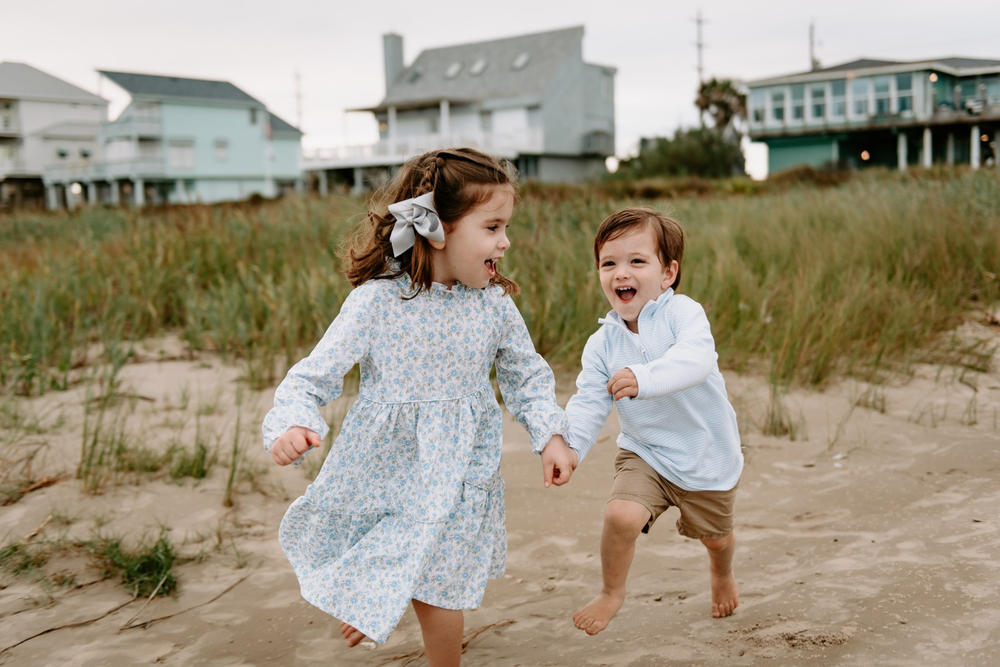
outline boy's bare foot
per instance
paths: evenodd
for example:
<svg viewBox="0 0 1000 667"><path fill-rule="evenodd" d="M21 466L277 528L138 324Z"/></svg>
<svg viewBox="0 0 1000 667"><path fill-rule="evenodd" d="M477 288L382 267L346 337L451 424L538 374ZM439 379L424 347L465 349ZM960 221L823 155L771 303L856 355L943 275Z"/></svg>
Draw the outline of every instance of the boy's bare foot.
<svg viewBox="0 0 1000 667"><path fill-rule="evenodd" d="M366 636L360 631L352 626L344 622L341 622L340 627L340 631L349 647L357 646Z"/></svg>
<svg viewBox="0 0 1000 667"><path fill-rule="evenodd" d="M731 615L738 605L739 599L736 581L732 569L725 575L718 575L713 571L711 575L712 605L712 616L717 619Z"/></svg>
<svg viewBox="0 0 1000 667"><path fill-rule="evenodd" d="M595 635L605 629L622 605L624 601L624 595L619 596L610 594L602 591L584 607L573 616L574 626L590 635Z"/></svg>

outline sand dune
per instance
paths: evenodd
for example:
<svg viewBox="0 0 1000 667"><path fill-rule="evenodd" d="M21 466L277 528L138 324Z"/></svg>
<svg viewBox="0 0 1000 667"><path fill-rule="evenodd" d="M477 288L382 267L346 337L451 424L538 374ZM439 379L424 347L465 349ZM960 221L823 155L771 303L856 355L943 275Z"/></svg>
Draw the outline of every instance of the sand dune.
<svg viewBox="0 0 1000 667"><path fill-rule="evenodd" d="M876 388L847 379L819 391L795 391L785 398L796 439L761 434L770 393L762 377L726 375L741 422L747 463L738 496L736 573L742 602L734 617L711 619L707 561L701 545L676 535L670 513L639 544L624 607L606 632L590 638L574 629L570 617L599 587L598 540L614 452L612 423L568 487L543 489L538 459L529 454L525 431L508 419L503 468L508 487L509 560L506 576L490 584L482 607L467 614L466 665L533 665L802 664L839 665L994 664L1000 649L1000 530L1000 375L929 366ZM241 441L246 457L233 508L222 507L235 415L237 370L211 358L164 361L166 342L146 343L146 359L124 368L122 390L139 398L128 421L138 440L154 448L193 440L195 427L219 451L222 462L201 482L138 475L120 480L98 495L83 494L79 481L67 477L3 507L2 544L86 540L100 531L136 540L165 528L181 555L177 596L133 601L119 582L102 579L79 549L53 550L42 571L73 573L75 587L44 587L33 574L0 573L0 649L61 626L0 653L1 665L306 665L423 665L417 621L410 611L385 646L344 647L332 620L299 599L295 581L274 537L284 508L308 483L304 470L275 468L257 444L257 428L270 395L243 394ZM4 474L11 473L18 453L37 450L30 477L72 476L79 456L85 386L16 404L42 424L41 434L4 429ZM970 325L965 333L1000 339L998 328Z"/></svg>

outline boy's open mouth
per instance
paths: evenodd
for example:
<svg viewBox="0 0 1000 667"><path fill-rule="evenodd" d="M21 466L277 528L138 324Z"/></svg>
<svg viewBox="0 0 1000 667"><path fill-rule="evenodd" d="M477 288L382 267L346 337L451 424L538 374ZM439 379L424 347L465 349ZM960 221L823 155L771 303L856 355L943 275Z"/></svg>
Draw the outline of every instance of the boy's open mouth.
<svg viewBox="0 0 1000 667"><path fill-rule="evenodd" d="M623 287L621 288L616 288L615 291L619 299L626 303L632 300L636 294L636 289L633 287Z"/></svg>
<svg viewBox="0 0 1000 667"><path fill-rule="evenodd" d="M495 276L497 271L496 266L496 259L487 259L484 263L491 278Z"/></svg>

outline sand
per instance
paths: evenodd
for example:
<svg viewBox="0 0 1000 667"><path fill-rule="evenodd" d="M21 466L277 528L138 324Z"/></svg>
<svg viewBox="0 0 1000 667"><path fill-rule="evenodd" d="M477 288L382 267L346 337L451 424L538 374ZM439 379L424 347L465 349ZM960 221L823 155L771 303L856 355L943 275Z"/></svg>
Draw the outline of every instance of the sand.
<svg viewBox="0 0 1000 667"><path fill-rule="evenodd" d="M529 453L526 433L508 417L504 446L509 551L507 574L489 585L482 607L466 614L466 665L533 665L803 664L834 665L994 664L1000 651L1000 531L1000 373L925 365L877 387L846 378L818 391L795 390L783 400L794 426L792 435L763 435L770 390L762 377L725 373L744 439L746 466L738 495L736 575L740 588L740 608L729 619L711 619L707 557L701 545L676 534L674 509L639 541L625 605L606 631L592 638L574 629L570 618L600 587L598 547L603 506L610 483L616 427L611 423L568 487L544 489L538 459ZM0 571L0 665L423 665L419 628L410 610L386 644L345 648L333 620L304 602L274 536L284 509L307 485L306 469L275 467L258 443L259 422L270 400L270 392L242 393L240 447L245 451L232 508L222 506L235 425L239 369L208 355L186 360L175 340L146 341L138 358L123 369L121 391L133 397L129 423L137 441L154 448L193 442L196 428L220 459L206 479L173 481L165 473L124 475L91 495L72 476L80 455L86 383L30 400L4 399L3 479L61 479L1 508L0 546L19 542L51 551L40 571L22 574ZM79 548L54 546L115 534L131 543L157 536L162 525L181 556L176 596L130 601L130 593L114 579L104 579ZM962 334L1000 340L999 328L969 323ZM39 428L12 427L12 410ZM53 585L51 576L62 571L71 586ZM347 407L343 399L328 411L333 419ZM22 459L36 451L27 475ZM562 376L563 400L573 377Z"/></svg>

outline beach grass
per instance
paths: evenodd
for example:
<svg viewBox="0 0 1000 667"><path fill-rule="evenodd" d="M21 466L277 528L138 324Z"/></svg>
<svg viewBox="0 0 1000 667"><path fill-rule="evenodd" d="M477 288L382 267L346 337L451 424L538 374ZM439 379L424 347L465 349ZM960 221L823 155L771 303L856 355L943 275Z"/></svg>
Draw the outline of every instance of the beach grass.
<svg viewBox="0 0 1000 667"><path fill-rule="evenodd" d="M654 206L678 218L686 229L687 243L680 290L705 305L723 368L760 370L780 389L794 384L819 385L844 372L869 378L919 362L955 363L972 368L986 364L990 353L982 343L943 336L971 314L992 307L1000 297L1000 178L995 170L966 171L869 172L833 185L746 186L736 181L667 198L643 199L673 190L652 188L526 187L510 227L513 247L500 268L523 287L517 302L539 351L556 367L575 369L584 343L608 308L597 283L591 248L593 233L604 216L627 205ZM329 198L295 197L260 205L196 206L146 210L94 209L55 214L17 213L0 218L0 387L25 396L67 387L74 370L128 359L132 343L161 333L178 333L193 350L209 350L245 364L245 381L254 389L270 386L321 337L349 289L339 252L346 235L365 212L364 200L336 195Z"/></svg>

